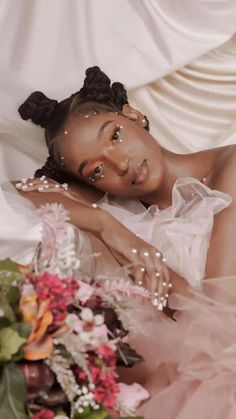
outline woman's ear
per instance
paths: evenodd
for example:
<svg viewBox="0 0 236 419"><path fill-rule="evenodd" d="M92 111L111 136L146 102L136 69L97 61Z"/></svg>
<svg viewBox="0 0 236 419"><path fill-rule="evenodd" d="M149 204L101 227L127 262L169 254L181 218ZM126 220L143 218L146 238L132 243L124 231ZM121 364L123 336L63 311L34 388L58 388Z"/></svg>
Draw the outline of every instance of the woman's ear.
<svg viewBox="0 0 236 419"><path fill-rule="evenodd" d="M147 121L144 115L139 111L135 109L131 106L128 104L124 104L122 110L122 114L126 117L135 122L141 127L145 128Z"/></svg>

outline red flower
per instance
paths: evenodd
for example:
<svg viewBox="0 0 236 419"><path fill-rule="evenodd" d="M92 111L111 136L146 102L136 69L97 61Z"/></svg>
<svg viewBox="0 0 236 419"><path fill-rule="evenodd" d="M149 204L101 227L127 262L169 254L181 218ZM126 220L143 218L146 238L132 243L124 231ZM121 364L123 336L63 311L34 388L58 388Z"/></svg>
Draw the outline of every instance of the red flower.
<svg viewBox="0 0 236 419"><path fill-rule="evenodd" d="M53 419L55 415L55 414L52 410L46 409L41 410L38 414L37 412L36 416L35 414L32 419Z"/></svg>

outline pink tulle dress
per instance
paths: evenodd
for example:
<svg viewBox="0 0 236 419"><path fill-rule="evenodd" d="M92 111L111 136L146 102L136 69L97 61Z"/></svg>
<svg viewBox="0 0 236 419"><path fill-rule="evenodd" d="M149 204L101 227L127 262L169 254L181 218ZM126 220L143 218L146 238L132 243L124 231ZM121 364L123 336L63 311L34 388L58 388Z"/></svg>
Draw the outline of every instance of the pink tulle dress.
<svg viewBox="0 0 236 419"><path fill-rule="evenodd" d="M170 307L175 310L174 321L149 306L134 307L131 315L135 320L136 324L130 334L130 342L143 356L146 361L127 371L126 369L120 371L121 379L130 382L136 381L145 386L150 392L150 399L142 405L138 412L148 419L236 419L236 277L203 279L207 252L215 214L230 205L231 199L228 195L210 189L195 179L186 178L178 180L173 188L172 207L160 211L157 206L153 206L147 211L141 204L117 199L112 203L106 198L100 202L100 206L109 211L136 233L159 248L167 259L167 263L174 270L186 278L194 291L192 298L182 296L173 293L169 300Z"/></svg>

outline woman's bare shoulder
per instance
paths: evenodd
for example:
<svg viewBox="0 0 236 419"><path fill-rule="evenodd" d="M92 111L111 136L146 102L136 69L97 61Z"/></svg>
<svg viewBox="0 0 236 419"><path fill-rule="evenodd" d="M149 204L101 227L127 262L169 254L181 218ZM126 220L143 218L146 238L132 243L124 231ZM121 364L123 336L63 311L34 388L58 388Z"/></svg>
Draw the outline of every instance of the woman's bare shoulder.
<svg viewBox="0 0 236 419"><path fill-rule="evenodd" d="M236 269L235 248L236 244L236 146L231 146L230 148L226 148L223 152L214 176L214 181L211 187L221 191L230 195L232 199L232 203L226 208L214 217L214 224L207 258L206 269L206 277L214 277L230 275L236 275Z"/></svg>
<svg viewBox="0 0 236 419"><path fill-rule="evenodd" d="M229 194L234 201L236 201L236 145L232 145L227 147L222 148L222 153L216 166L214 174L212 181L212 185L209 185L213 188Z"/></svg>

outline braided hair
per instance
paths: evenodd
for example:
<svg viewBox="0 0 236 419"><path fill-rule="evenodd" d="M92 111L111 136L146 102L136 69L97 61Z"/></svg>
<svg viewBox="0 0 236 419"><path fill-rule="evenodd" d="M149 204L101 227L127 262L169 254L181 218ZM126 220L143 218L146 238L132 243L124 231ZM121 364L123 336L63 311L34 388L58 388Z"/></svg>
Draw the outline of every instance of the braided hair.
<svg viewBox="0 0 236 419"><path fill-rule="evenodd" d="M100 70L98 66L87 68L83 87L77 92L73 94L68 98L60 102L50 99L40 91L33 92L19 108L18 111L23 120L29 120L45 129L45 136L46 142L49 152L49 156L44 166L35 172L35 177L40 177L44 175L53 179L61 183L72 180L72 176L65 171L60 166L54 154L53 140L63 125L70 114L79 115L84 112L88 112L93 111L96 105L96 110L103 112L116 111L121 112L124 104L128 104L127 92L123 84L118 82L112 83L106 74Z"/></svg>

